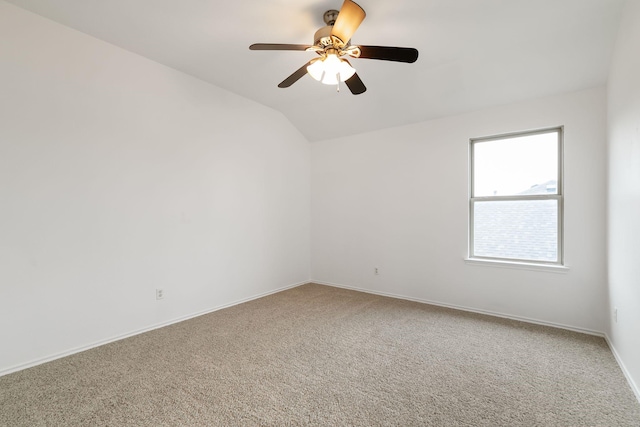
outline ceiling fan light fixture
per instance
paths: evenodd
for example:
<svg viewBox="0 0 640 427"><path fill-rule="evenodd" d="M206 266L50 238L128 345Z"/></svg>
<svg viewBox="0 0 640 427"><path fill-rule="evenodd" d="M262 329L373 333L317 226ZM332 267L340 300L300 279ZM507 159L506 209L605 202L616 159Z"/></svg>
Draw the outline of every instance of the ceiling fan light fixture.
<svg viewBox="0 0 640 427"><path fill-rule="evenodd" d="M348 62L340 58L335 53L330 53L324 58L318 59L307 67L307 72L316 80L327 85L336 85L340 82L344 82L353 76L356 71Z"/></svg>

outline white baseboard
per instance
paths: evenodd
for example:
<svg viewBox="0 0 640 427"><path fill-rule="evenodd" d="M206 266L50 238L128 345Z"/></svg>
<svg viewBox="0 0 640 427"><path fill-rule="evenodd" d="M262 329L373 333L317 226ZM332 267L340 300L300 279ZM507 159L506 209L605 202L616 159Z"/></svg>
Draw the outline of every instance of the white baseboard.
<svg viewBox="0 0 640 427"><path fill-rule="evenodd" d="M611 341L608 335L605 332L604 337L616 360L636 397L636 398L640 404L640 389L631 376L625 365Z"/></svg>
<svg viewBox="0 0 640 427"><path fill-rule="evenodd" d="M383 296L411 301L474 313L481 314L529 323L552 327L602 337L606 337L603 332L562 324L514 315L507 314L469 307L418 298L397 294L366 289L350 286L328 282L316 281L311 280L312 283L341 288Z"/></svg>
<svg viewBox="0 0 640 427"><path fill-rule="evenodd" d="M247 302L302 285L310 282L308 281L298 283L282 287L229 303L218 306L153 325L127 333L101 340L85 345L73 348L65 351L0 370L0 377L15 372L19 371L45 363L68 356L110 343L157 329L203 315Z"/></svg>

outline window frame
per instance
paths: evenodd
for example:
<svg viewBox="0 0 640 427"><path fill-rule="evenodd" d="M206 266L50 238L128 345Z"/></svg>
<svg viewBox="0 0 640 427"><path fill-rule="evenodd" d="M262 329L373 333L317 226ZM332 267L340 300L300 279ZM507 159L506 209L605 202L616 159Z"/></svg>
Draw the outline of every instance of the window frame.
<svg viewBox="0 0 640 427"><path fill-rule="evenodd" d="M469 211L468 260L477 261L500 262L517 265L531 265L557 267L564 267L564 145L564 126L553 127L488 136L474 138L470 138L469 143ZM476 202L499 201L533 201L537 200L557 200L557 261L532 260L528 259L480 256L474 254L474 206ZM557 185L556 194L540 194L497 196L489 196L475 197L474 190L474 178L475 174L474 149L475 144L479 143L542 134L547 133L557 133L558 137L557 176Z"/></svg>

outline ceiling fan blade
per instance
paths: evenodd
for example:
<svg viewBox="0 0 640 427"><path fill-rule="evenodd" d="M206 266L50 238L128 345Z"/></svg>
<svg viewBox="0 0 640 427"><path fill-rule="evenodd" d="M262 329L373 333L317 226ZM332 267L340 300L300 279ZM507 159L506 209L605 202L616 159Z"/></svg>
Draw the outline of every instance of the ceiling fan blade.
<svg viewBox="0 0 640 427"><path fill-rule="evenodd" d="M331 31L331 35L337 37L346 44L351 38L364 19L366 15L365 11L356 3L351 0L345 0L340 11Z"/></svg>
<svg viewBox="0 0 640 427"><path fill-rule="evenodd" d="M251 50L268 50L270 51L275 50L298 51L304 51L309 47L308 45L286 44L277 44L261 43L252 44L249 48Z"/></svg>
<svg viewBox="0 0 640 427"><path fill-rule="evenodd" d="M345 83L349 89L352 93L352 94L357 95L364 93L366 91L366 87L362 81L359 77L357 73L355 73L352 77L345 81Z"/></svg>
<svg viewBox="0 0 640 427"><path fill-rule="evenodd" d="M359 48L361 52L359 58L363 58L383 60L400 62L411 63L415 62L418 57L418 51L413 48L382 46L364 46L360 45Z"/></svg>
<svg viewBox="0 0 640 427"><path fill-rule="evenodd" d="M310 61L304 65L284 80L277 86L281 88L285 88L289 87L296 82L306 74L307 74L307 68L311 63L311 61Z"/></svg>

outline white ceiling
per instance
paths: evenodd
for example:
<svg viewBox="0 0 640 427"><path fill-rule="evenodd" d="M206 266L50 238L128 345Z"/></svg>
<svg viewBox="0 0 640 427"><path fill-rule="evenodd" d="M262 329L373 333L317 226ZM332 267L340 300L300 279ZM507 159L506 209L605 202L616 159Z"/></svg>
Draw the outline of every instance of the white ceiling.
<svg viewBox="0 0 640 427"><path fill-rule="evenodd" d="M363 95L354 96L345 88L338 94L333 86L323 85L306 76L288 89L279 89L277 84L313 57L314 53L289 51L281 52L249 51L248 46L255 42L312 44L314 32L323 25L322 15L325 10L341 8L342 0L7 0L14 4L68 26L204 80L282 112L310 141L314 141L401 125L511 102L596 86L605 83L623 0L359 0L368 15L352 39L353 44L417 47L420 56L415 64L356 59L351 61L368 89Z"/></svg>

